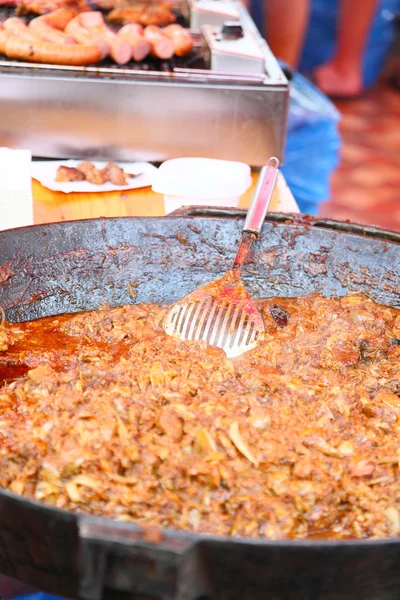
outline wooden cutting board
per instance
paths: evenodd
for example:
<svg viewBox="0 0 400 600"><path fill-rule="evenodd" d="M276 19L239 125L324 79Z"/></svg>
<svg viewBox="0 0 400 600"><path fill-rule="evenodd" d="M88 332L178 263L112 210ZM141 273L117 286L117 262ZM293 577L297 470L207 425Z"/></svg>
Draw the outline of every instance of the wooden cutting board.
<svg viewBox="0 0 400 600"><path fill-rule="evenodd" d="M38 181L33 180L32 188L34 211L34 224L101 217L130 216L165 216L163 196L152 191L150 187L126 191L79 193L70 193L56 192L43 187ZM282 175L280 174L271 203L270 210L286 212L298 212L298 208L290 192ZM254 191L258 173L252 173L253 185L241 198L240 207L247 208L251 201Z"/></svg>

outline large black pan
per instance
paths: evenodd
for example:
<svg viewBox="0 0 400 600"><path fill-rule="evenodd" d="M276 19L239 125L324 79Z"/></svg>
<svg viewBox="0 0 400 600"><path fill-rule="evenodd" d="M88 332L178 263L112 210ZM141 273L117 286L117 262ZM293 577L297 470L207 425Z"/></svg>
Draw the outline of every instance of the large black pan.
<svg viewBox="0 0 400 600"><path fill-rule="evenodd" d="M137 527L62 511L0 491L0 571L46 591L68 597L96 600L102 598L136 597L183 600L212 598L218 600L394 600L400 598L400 540L275 542L225 538L166 531L159 543L148 541L146 532ZM26 320L46 315L97 308L102 300L115 305L131 302L127 282L138 282L137 302L169 303L221 274L231 263L240 236L243 212L193 210L168 218L129 218L101 219L33 227L0 233L0 303L10 320ZM255 297L302 295L314 291L327 295L344 295L349 289L361 292L382 303L400 308L400 234L343 223L303 219L277 214L268 217L251 263L243 273L248 287Z"/></svg>

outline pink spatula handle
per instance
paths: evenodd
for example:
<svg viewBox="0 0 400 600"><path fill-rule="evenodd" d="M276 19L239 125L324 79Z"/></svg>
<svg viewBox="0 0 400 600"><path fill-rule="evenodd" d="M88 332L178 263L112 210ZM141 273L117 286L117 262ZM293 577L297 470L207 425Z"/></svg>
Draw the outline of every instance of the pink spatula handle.
<svg viewBox="0 0 400 600"><path fill-rule="evenodd" d="M261 170L252 202L247 214L243 230L243 232L253 233L258 236L260 232L268 210L271 200L273 191L278 173L279 160L273 156Z"/></svg>

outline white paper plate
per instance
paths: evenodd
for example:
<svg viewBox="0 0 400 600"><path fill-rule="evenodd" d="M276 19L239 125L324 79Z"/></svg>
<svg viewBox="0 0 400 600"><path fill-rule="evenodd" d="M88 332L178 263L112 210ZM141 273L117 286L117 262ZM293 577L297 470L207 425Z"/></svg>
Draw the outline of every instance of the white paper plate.
<svg viewBox="0 0 400 600"><path fill-rule="evenodd" d="M59 182L55 181L57 170L59 166L76 167L83 160L67 160L63 161L32 161L32 177L37 180L45 187L54 191L60 191L65 193L80 192L100 192L119 191L135 189L152 186L154 176L157 171L156 167L149 163L135 162L116 162L125 172L134 174L139 173L143 173L135 178L128 179L128 185L124 186L115 185L109 182L99 185L93 184L87 181ZM95 167L101 169L108 163L105 161L91 161Z"/></svg>

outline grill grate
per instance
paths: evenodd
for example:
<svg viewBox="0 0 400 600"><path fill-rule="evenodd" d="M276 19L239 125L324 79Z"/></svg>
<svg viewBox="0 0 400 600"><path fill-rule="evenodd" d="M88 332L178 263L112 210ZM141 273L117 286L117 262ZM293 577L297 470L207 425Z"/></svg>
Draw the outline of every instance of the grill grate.
<svg viewBox="0 0 400 600"><path fill-rule="evenodd" d="M13 7L2 6L1 8L0 6L0 22L4 22L7 18L12 17L14 17L16 13L16 9Z"/></svg>
<svg viewBox="0 0 400 600"><path fill-rule="evenodd" d="M0 73L5 70L9 73L13 66L18 73L28 72L37 75L46 75L50 69L53 72L58 69L63 71L63 75L79 76L101 75L102 78L129 78L130 71L133 75L152 72L165 73L173 73L178 69L194 69L207 70L204 48L199 33L193 32L192 35L194 42L194 49L191 54L185 57L174 57L168 61L163 61L148 57L140 63L130 62L126 65L121 66L108 59L103 60L101 63L93 64L90 68L68 67L57 67L57 65L40 65L33 63L22 63L0 54ZM16 16L16 8L1 6L0 9L0 22L4 22L8 18ZM20 17L27 23L38 15L31 14ZM184 19L175 7L177 22L184 25ZM93 7L94 11L99 9Z"/></svg>

